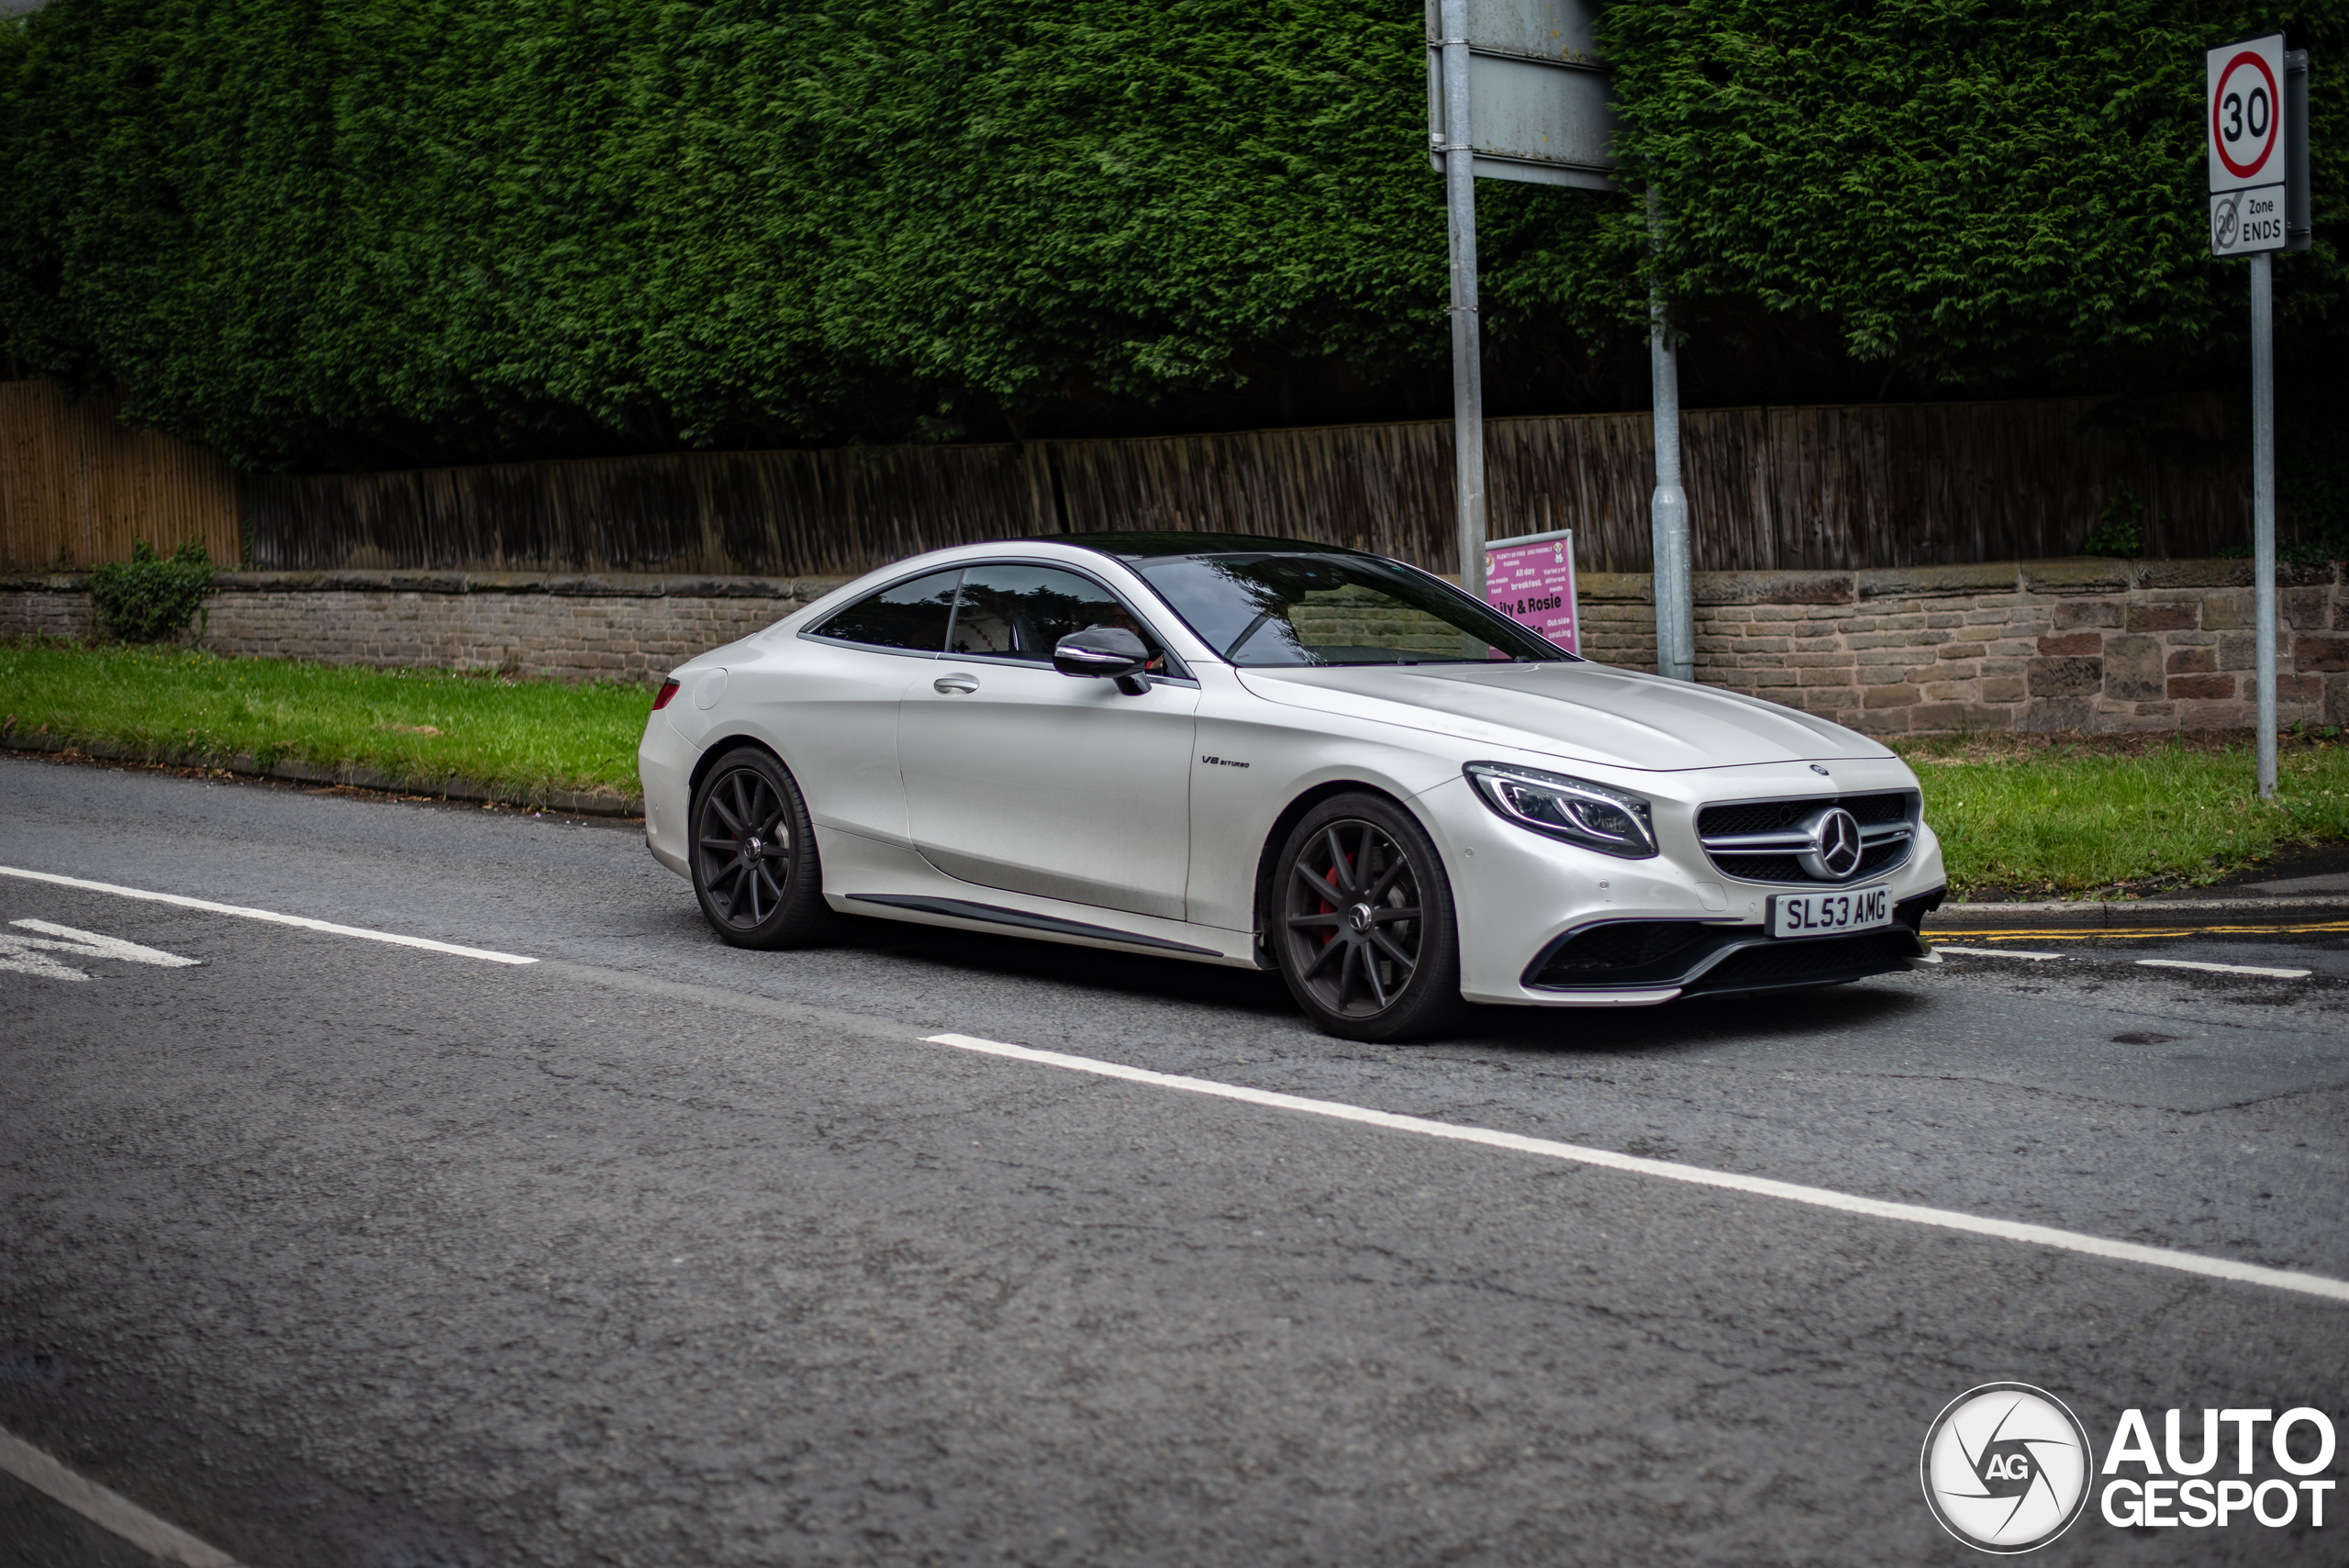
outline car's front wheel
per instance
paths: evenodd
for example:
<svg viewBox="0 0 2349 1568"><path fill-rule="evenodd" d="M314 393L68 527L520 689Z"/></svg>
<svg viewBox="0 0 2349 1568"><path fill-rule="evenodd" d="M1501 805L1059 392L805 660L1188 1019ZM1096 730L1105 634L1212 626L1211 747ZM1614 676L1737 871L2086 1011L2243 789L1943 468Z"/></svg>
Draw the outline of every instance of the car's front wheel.
<svg viewBox="0 0 2349 1568"><path fill-rule="evenodd" d="M1274 946L1284 978L1299 1006L1325 1032L1373 1042L1419 1038L1442 1027L1462 1012L1457 933L1448 881L1432 843L1410 813L1381 796L1352 793L1319 803L1296 825L1278 853L1270 914Z"/></svg>
<svg viewBox="0 0 2349 1568"><path fill-rule="evenodd" d="M744 746L724 755L707 772L694 794L690 813L692 880L705 917L724 941L745 948L775 949L804 945L826 934L834 918L821 894L821 873L808 812L794 779L779 761L763 750Z"/></svg>

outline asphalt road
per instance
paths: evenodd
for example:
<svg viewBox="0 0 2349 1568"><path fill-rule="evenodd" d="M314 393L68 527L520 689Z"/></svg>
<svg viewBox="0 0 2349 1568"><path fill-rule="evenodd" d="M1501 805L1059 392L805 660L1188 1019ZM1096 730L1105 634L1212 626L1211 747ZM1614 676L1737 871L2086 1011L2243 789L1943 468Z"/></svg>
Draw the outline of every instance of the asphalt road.
<svg viewBox="0 0 2349 1568"><path fill-rule="evenodd" d="M2349 954L2339 937L2230 939L2222 961L2315 968L2298 982L2147 970L2136 957L2216 955L2216 943L2067 942L2060 962L1986 957L1806 996L1613 1014L1491 1011L1446 1043L1389 1049L1328 1040L1302 1026L1275 977L875 924L815 953L749 954L720 946L630 829L7 758L0 761L0 863L536 957L511 966L0 876L0 934L35 919L201 961L191 967L72 958L86 981L0 968L0 1426L250 1564L1225 1563L1954 1563L1978 1560L1930 1517L1916 1472L1927 1424L1966 1388L2012 1379L2055 1393L2103 1448L2124 1408L2213 1407L2349 1407L2349 1303L1169 1090L925 1042L942 1032L2332 1277L2349 1279ZM2090 1511L2041 1562L2342 1563L2348 1500L2319 1528L2116 1529ZM0 1480L0 1564L138 1562L40 1498Z"/></svg>

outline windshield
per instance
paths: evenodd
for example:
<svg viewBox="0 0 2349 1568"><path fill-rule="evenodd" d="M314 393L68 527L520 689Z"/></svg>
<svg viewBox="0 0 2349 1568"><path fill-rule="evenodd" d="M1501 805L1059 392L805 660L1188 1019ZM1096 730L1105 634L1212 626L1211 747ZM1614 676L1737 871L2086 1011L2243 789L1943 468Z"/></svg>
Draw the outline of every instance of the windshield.
<svg viewBox="0 0 2349 1568"><path fill-rule="evenodd" d="M1443 663L1566 660L1574 657L1529 629L1419 573L1365 556L1238 553L1138 560L1130 562L1200 637L1226 660L1241 667Z"/></svg>

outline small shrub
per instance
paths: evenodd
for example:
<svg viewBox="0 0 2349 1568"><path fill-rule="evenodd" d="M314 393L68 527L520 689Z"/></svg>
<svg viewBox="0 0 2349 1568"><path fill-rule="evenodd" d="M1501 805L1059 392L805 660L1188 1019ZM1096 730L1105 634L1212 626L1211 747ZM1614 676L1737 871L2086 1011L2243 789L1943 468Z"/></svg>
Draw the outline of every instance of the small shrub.
<svg viewBox="0 0 2349 1568"><path fill-rule="evenodd" d="M195 539L183 543L168 560L161 559L144 539L135 541L131 562L102 564L92 573L92 603L100 620L110 632L126 641L143 642L175 638L185 631L201 608L204 598L211 593L212 563L205 547Z"/></svg>
<svg viewBox="0 0 2349 1568"><path fill-rule="evenodd" d="M2100 512L2098 525L2081 547L2085 555L2133 558L2142 553L2143 544L2140 522L2143 507L2132 490L2124 488L2109 496Z"/></svg>

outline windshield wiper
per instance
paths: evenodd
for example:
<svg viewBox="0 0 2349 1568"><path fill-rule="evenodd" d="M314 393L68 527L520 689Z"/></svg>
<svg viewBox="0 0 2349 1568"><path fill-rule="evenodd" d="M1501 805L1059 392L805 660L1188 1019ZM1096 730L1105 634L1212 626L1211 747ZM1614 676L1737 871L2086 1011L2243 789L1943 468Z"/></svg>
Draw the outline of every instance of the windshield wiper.
<svg viewBox="0 0 2349 1568"><path fill-rule="evenodd" d="M1237 662L1236 655L1240 648L1260 630L1276 613L1276 609L1267 609L1256 617L1249 625L1224 651L1222 656L1227 662Z"/></svg>

